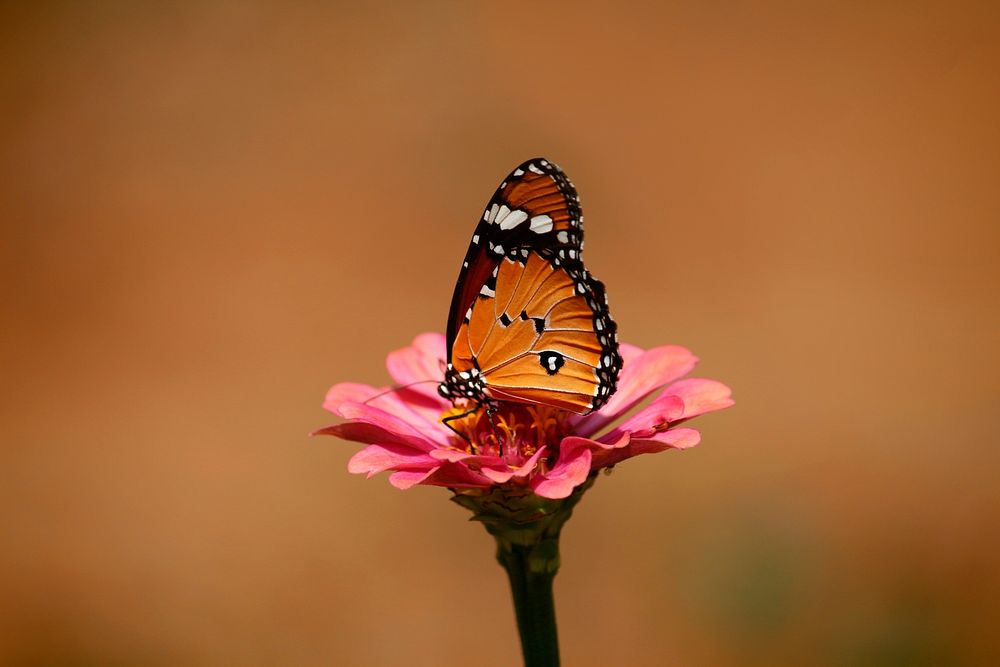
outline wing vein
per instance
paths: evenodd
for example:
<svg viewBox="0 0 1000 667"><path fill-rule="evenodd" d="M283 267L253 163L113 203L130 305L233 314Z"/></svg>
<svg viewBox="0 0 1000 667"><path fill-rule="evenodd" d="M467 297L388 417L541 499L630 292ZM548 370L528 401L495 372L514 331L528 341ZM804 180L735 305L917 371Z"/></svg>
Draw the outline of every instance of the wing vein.
<svg viewBox="0 0 1000 667"><path fill-rule="evenodd" d="M529 347L529 350L515 356L507 359L487 369L481 369L481 374L486 375L525 357L525 356L534 353Z"/></svg>
<svg viewBox="0 0 1000 667"><path fill-rule="evenodd" d="M518 276L517 281L510 293L508 300L501 313L506 313L513 300L513 297L516 293L527 269L527 264L525 264ZM501 314L496 314L496 309L494 311L498 320Z"/></svg>

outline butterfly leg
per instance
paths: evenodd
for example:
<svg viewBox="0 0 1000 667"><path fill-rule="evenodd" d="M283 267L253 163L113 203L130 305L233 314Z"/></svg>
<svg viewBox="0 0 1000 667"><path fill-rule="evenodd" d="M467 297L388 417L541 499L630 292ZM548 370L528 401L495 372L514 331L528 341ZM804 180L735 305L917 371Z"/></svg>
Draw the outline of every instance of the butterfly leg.
<svg viewBox="0 0 1000 667"><path fill-rule="evenodd" d="M495 420L495 416L498 411L497 405L491 402L487 402L486 407L486 415L490 422L495 440L496 440L499 454L499 456L503 457L504 444L501 438L499 430Z"/></svg>
<svg viewBox="0 0 1000 667"><path fill-rule="evenodd" d="M462 419L474 413L482 407L481 404L474 404L472 408L462 413L443 418L441 421L447 427L466 442L469 446L472 454L478 454L477 449L475 445L467 434L459 430L450 424L451 421Z"/></svg>

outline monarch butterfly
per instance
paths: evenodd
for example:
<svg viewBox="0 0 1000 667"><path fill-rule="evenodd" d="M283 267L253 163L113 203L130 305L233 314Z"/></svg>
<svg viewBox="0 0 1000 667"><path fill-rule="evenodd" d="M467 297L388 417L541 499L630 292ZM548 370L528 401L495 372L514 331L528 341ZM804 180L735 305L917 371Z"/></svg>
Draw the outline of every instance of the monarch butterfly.
<svg viewBox="0 0 1000 667"><path fill-rule="evenodd" d="M452 401L465 399L475 406L494 410L498 401L546 405L582 415L600 408L615 391L622 360L618 350L617 326L610 316L604 285L588 273L582 261L583 218L576 189L558 166L540 157L522 163L505 178L489 201L475 229L454 290L446 329L447 361L444 380L438 387L439 394Z"/></svg>

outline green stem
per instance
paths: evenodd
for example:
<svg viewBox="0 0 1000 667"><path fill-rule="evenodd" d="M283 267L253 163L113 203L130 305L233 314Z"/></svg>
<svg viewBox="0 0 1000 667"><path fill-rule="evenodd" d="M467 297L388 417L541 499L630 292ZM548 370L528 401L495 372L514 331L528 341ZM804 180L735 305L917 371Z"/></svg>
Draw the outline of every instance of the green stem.
<svg viewBox="0 0 1000 667"><path fill-rule="evenodd" d="M511 587L525 667L558 667L560 663L553 591L554 571L549 572L546 566L540 572L536 566L540 563L534 547L513 545L507 550L500 544L497 557L507 572Z"/></svg>
<svg viewBox="0 0 1000 667"><path fill-rule="evenodd" d="M569 497L556 500L539 497L525 487L503 485L486 490L456 491L451 500L473 512L473 520L481 522L496 540L498 561L506 570L510 582L525 667L558 667L560 663L553 591L553 580L560 566L559 541L561 530L585 492L593 485L597 473L592 473Z"/></svg>

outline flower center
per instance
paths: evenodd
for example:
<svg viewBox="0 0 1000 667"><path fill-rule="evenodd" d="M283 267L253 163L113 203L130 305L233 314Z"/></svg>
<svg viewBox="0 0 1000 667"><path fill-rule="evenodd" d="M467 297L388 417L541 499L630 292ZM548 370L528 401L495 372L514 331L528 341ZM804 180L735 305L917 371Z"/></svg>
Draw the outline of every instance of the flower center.
<svg viewBox="0 0 1000 667"><path fill-rule="evenodd" d="M445 412L442 417L457 435L453 440L454 446L474 454L501 456L513 462L529 458L542 446L548 444L551 448L562 440L571 431L567 419L569 413L547 405L534 405L498 402L492 413L484 406L466 414L468 407L455 407Z"/></svg>

